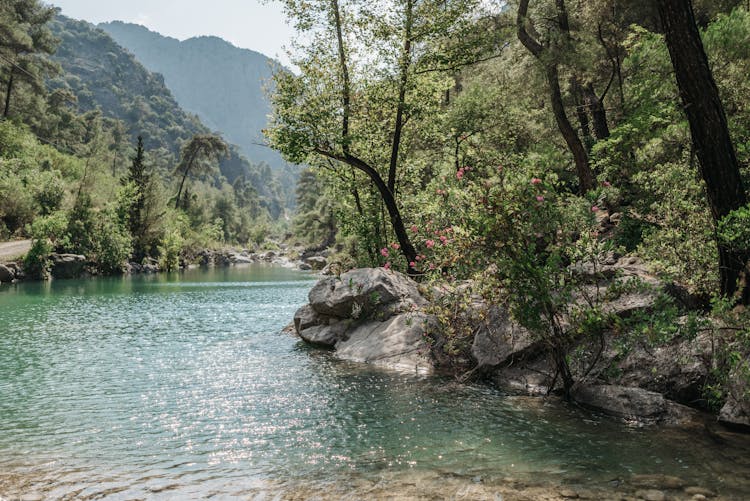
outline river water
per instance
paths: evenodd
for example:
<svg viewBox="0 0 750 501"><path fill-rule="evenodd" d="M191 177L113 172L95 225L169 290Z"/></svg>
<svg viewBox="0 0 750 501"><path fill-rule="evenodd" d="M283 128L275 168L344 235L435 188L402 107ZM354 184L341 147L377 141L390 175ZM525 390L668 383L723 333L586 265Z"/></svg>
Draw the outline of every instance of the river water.
<svg viewBox="0 0 750 501"><path fill-rule="evenodd" d="M280 268L253 266L245 268L194 270L180 274L19 284L0 288L0 498L47 499L372 499L377 498L556 499L565 488L596 498L632 494L643 482L637 475L666 475L679 478L681 487L666 493L674 499L691 499L683 488L695 485L729 499L750 499L750 450L701 431L639 429L550 400L508 397L482 386L460 385L449 380L392 372L336 360L329 352L309 349L291 335L279 333L305 299L314 277Z"/></svg>

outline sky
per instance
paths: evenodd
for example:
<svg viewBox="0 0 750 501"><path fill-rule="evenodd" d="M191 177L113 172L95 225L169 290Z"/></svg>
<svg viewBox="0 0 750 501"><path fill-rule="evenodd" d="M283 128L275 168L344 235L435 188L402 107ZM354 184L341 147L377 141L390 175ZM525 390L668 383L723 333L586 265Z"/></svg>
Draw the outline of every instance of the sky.
<svg viewBox="0 0 750 501"><path fill-rule="evenodd" d="M290 64L282 46L288 45L295 31L286 23L279 3L254 0L70 0L47 0L47 3L61 8L64 15L77 19L82 19L95 24L115 20L141 24L154 31L181 40L200 35L212 35L220 37L239 47L253 50L277 59L286 65Z"/></svg>

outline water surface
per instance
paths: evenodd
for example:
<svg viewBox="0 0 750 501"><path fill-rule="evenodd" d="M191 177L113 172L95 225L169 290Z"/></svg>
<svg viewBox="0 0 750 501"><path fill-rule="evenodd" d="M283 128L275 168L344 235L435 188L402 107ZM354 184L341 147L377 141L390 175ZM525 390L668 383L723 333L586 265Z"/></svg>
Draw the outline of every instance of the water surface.
<svg viewBox="0 0 750 501"><path fill-rule="evenodd" d="M431 497L451 484L471 498L541 485L601 488L605 492L625 489L633 474L668 474L713 490L732 500L750 496L748 452L716 443L704 434L634 428L551 401L507 397L481 386L460 385L451 381L392 372L335 360L329 352L308 349L292 336L279 333L305 299L314 277L280 268L254 267L190 271L181 274L20 284L0 289L0 496L35 496L54 499L161 499L285 497L294 498L348 496L361 499L402 493L406 496Z"/></svg>

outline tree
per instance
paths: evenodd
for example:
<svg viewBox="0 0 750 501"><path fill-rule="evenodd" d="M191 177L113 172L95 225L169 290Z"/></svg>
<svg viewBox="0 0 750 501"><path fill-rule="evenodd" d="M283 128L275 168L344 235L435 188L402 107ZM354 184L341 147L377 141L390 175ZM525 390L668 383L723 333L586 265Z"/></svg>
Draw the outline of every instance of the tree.
<svg viewBox="0 0 750 501"><path fill-rule="evenodd" d="M747 198L730 134L724 109L705 52L690 0L659 0L658 5L666 40L684 107L688 120L695 152L700 164L700 172L706 186L708 200L713 218L717 224L731 213L747 205ZM747 249L734 249L719 240L718 245L721 295L730 297L739 292L743 304L750 304L750 291L746 278L749 253Z"/></svg>
<svg viewBox="0 0 750 501"><path fill-rule="evenodd" d="M175 171L181 174L181 180L175 202L175 208L179 209L184 186L185 182L189 175L195 175L196 171L209 172L216 167L210 163L211 160L217 161L225 157L229 154L229 149L227 143L219 136L208 134L196 135L188 141L182 149L180 162Z"/></svg>
<svg viewBox="0 0 750 501"><path fill-rule="evenodd" d="M151 177L146 171L144 149L142 136L138 136L137 141L136 154L133 158L126 177L122 180L125 185L130 184L132 191L132 199L130 202L128 214L128 227L134 243L134 256L137 260L142 259L145 255L143 239L146 231L144 214Z"/></svg>
<svg viewBox="0 0 750 501"><path fill-rule="evenodd" d="M296 63L301 74L277 73L272 125L267 132L272 144L291 161L329 166L365 176L378 193L409 273L416 273L417 251L406 230L400 200L408 186L403 179L403 169L410 152L413 130L420 121L439 113L445 88L449 88L429 55L439 50L436 41L447 33L458 33L469 21L473 2L466 0L443 2L433 1L402 0L371 3L353 1L344 3L337 0L321 1L313 3L287 0L286 9L301 31L307 32L313 40Z"/></svg>
<svg viewBox="0 0 750 501"><path fill-rule="evenodd" d="M44 56L55 52L58 41L53 37L48 25L55 14L55 8L46 6L37 0L11 0L0 5L0 63L5 66L5 93L3 107L3 117L8 117L10 113L12 97L18 83L22 81L30 85L35 93L41 94L46 91L44 79L48 75L57 71L59 67Z"/></svg>
<svg viewBox="0 0 750 501"><path fill-rule="evenodd" d="M517 36L526 49L543 65L549 88L550 100L557 125L574 159L581 192L585 193L594 186L594 177L589 162L588 154L585 147L571 123L566 113L561 91L558 58L565 41L569 36L569 23L567 11L563 0L556 0L555 20L553 24L553 32L545 44L539 41L530 33L535 31L531 25L528 14L529 0L521 0L518 7L516 23L517 27Z"/></svg>

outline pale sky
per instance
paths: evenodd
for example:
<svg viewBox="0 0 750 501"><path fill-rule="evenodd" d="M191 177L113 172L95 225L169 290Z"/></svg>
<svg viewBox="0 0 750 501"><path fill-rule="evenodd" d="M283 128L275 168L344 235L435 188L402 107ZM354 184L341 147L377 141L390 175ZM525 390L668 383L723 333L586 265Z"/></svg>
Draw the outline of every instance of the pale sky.
<svg viewBox="0 0 750 501"><path fill-rule="evenodd" d="M180 40L202 35L212 35L220 37L239 47L254 50L270 57L275 58L287 66L289 62L282 47L289 44L294 32L286 23L279 3L250 0L47 0L47 3L61 8L64 15L77 19L82 19L95 24L108 21L119 20L143 25L152 30Z"/></svg>

